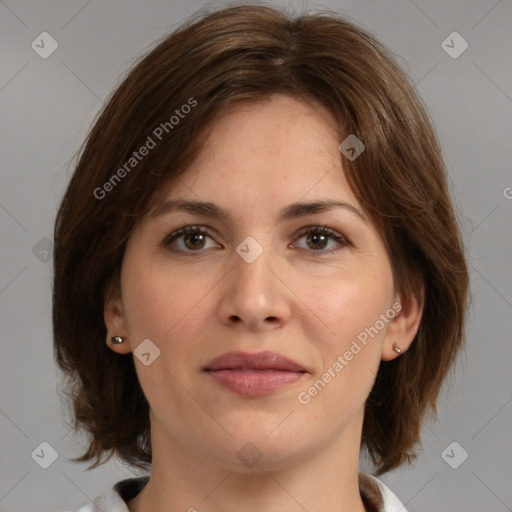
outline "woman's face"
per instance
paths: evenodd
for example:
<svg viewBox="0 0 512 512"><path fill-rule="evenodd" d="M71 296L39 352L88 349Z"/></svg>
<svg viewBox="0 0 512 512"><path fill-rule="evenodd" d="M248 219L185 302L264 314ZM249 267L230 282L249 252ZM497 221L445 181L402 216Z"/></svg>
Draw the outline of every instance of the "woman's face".
<svg viewBox="0 0 512 512"><path fill-rule="evenodd" d="M394 358L393 341L405 348L416 330L404 333L398 296L394 289L390 263L382 240L363 212L345 178L334 121L328 112L282 95L269 102L234 107L214 123L195 162L167 192L167 203L137 226L127 244L122 267L120 295L106 304L105 315L109 336L126 335L128 342L111 348L120 353L133 351L137 374L150 406L154 457L156 444L228 469L244 471L276 468L322 450L344 446L358 450L365 401L370 392L381 360ZM293 361L295 366L281 362L275 353ZM216 357L235 352L239 353L216 362Z"/></svg>

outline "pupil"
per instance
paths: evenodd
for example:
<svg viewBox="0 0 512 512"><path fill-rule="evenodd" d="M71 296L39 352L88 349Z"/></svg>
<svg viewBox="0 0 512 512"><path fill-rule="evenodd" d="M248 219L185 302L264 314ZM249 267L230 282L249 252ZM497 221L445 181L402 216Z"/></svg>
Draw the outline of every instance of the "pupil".
<svg viewBox="0 0 512 512"><path fill-rule="evenodd" d="M308 243L312 241L314 242L313 244L316 249L320 248L324 248L326 245L327 239L328 238L323 235L319 234L310 234L308 238ZM319 241L323 242L321 245L314 243L317 242Z"/></svg>
<svg viewBox="0 0 512 512"><path fill-rule="evenodd" d="M188 248L192 248L192 249L200 247L204 242L204 236L201 234L189 234L186 239L186 244ZM192 243L189 242L192 240Z"/></svg>

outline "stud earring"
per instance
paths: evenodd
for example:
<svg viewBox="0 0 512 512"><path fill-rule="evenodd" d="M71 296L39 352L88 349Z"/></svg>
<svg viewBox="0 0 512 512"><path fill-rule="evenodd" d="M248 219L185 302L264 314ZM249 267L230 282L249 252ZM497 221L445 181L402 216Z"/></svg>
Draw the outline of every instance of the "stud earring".
<svg viewBox="0 0 512 512"><path fill-rule="evenodd" d="M124 342L126 338L124 337L119 336L115 336L111 338L111 342L114 344L119 344Z"/></svg>
<svg viewBox="0 0 512 512"><path fill-rule="evenodd" d="M401 354L402 353L402 349L399 347L394 343L392 349L393 347L393 349L397 354Z"/></svg>

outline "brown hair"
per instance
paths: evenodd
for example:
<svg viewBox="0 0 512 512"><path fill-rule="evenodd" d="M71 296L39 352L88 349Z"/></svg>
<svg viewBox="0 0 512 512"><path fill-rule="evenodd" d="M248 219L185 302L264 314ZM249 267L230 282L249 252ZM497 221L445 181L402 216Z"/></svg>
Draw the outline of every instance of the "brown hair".
<svg viewBox="0 0 512 512"><path fill-rule="evenodd" d="M421 296L419 289L424 286L423 313L417 336L407 352L392 361L381 362L374 386L366 403L361 447L367 449L379 475L415 458L414 446L420 441L421 421L430 409L437 417L436 402L442 385L463 343L468 277L461 240L450 198L441 152L425 108L391 54L369 34L333 12L293 17L269 7L239 6L199 15L173 32L136 64L109 100L85 142L56 219L55 234L53 308L55 358L66 379L64 391L73 400L73 429L87 432L91 441L85 454L72 460L96 462L87 469L99 466L103 454L116 455L127 464L148 470L151 460L149 406L139 384L131 354L120 356L107 347L103 310L106 293L118 280L126 242L136 224L149 210L149 199L166 184L184 172L199 148L197 142L200 131L228 106L244 101L261 101L277 94L288 94L326 107L339 123L340 134L355 134L367 147L357 159L351 162L340 153L352 189L386 242L397 287L401 293ZM148 149L142 159L133 155L144 146Z"/></svg>

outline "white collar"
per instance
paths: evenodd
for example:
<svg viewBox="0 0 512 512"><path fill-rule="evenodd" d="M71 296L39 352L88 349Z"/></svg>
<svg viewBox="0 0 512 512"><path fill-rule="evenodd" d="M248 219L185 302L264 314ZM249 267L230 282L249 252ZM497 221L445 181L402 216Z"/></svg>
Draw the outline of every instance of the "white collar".
<svg viewBox="0 0 512 512"><path fill-rule="evenodd" d="M372 475L360 472L359 473L359 483L360 493L363 499L364 504L369 510L377 512L407 512L405 507L394 493L381 481Z"/></svg>
<svg viewBox="0 0 512 512"><path fill-rule="evenodd" d="M93 512L98 509L107 512L130 512L126 503L140 493L149 480L149 476L143 476L123 480L116 483L107 495L95 498L92 502L76 511L77 512ZM391 490L382 482L377 478L372 475L359 472L359 486L361 496L366 507L372 512L407 512L405 507Z"/></svg>

